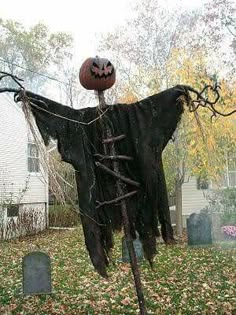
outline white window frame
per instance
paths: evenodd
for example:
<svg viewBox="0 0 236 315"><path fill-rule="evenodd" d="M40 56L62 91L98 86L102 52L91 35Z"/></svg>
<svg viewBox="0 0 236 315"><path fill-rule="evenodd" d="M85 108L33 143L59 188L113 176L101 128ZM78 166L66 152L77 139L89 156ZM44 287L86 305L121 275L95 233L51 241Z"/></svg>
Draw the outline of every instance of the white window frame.
<svg viewBox="0 0 236 315"><path fill-rule="evenodd" d="M225 185L222 187L227 188L231 188L236 187L236 185L234 185L234 186L230 184L230 178L229 174L235 174L235 178L236 176L236 169L234 170L229 170L229 159L235 159L236 161L236 154L234 153L233 155L229 155L229 153L226 153L226 170L225 179L226 187Z"/></svg>
<svg viewBox="0 0 236 315"><path fill-rule="evenodd" d="M28 173L33 174L39 174L40 172L40 158L39 149L37 147L36 143L32 141L28 141L27 146L27 167ZM29 146L31 146L31 145L35 146L37 150L37 156L32 156L29 154L30 150ZM35 168L32 172L30 169L30 162L29 162L30 160L33 161L37 161L37 163L36 170Z"/></svg>

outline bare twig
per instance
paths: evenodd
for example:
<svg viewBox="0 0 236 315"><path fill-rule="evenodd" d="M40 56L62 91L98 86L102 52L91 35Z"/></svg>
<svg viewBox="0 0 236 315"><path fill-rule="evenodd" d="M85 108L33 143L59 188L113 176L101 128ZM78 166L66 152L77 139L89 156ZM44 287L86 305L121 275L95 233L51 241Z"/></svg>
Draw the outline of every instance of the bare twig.
<svg viewBox="0 0 236 315"><path fill-rule="evenodd" d="M200 107L204 107L211 111L213 114L210 118L216 117L216 114L226 117L236 113L236 110L232 110L232 111L227 113L221 112L215 108L215 104L217 103L220 98L220 94L219 89L220 91L220 87L217 83L213 86L209 84L204 86L204 88L200 92L190 86L186 85L179 85L178 88L183 89L187 92L193 93L196 95L196 99L192 99L190 96L190 100L188 105L190 112L194 112ZM215 95L215 99L213 100L209 100L207 96L206 98L204 95L209 90L213 92Z"/></svg>
<svg viewBox="0 0 236 315"><path fill-rule="evenodd" d="M116 137L112 137L105 139L103 139L102 143L105 144L111 143L117 141L124 139L126 136L124 135L120 135Z"/></svg>
<svg viewBox="0 0 236 315"><path fill-rule="evenodd" d="M20 90L19 89L11 88L0 88L0 93L10 92L11 93L19 93Z"/></svg>
<svg viewBox="0 0 236 315"><path fill-rule="evenodd" d="M230 112L226 113L219 112L214 106L214 104L211 104L210 107L214 113L219 115L222 116L226 117L231 115L235 113L236 113L236 109Z"/></svg>
<svg viewBox="0 0 236 315"><path fill-rule="evenodd" d="M101 202L97 201L96 200L97 204L96 208L99 208L105 205L116 203L118 203L118 202L130 197L136 194L137 193L137 189L136 191L133 191L126 194L122 196L120 196L114 199L107 201Z"/></svg>
<svg viewBox="0 0 236 315"><path fill-rule="evenodd" d="M0 77L0 82L3 78L8 77L9 77L22 89L24 89L23 85L18 81L24 81L23 79L19 78L16 76L6 72L0 72L1 76Z"/></svg>
<svg viewBox="0 0 236 315"><path fill-rule="evenodd" d="M196 93L197 99L193 101L197 103L199 102L201 107L202 106L210 105L216 104L220 97L219 90L220 89L219 85L215 84L215 86L207 85L203 88L201 92L198 91L190 86L182 86L185 88L190 92ZM203 96L203 92L204 93L209 89L214 92L216 96L214 100L212 101L211 101L207 98ZM202 101L202 105L201 104Z"/></svg>
<svg viewBox="0 0 236 315"><path fill-rule="evenodd" d="M107 155L97 154L99 153L93 155L98 158L100 161L107 160L124 160L129 161L133 160L133 158L125 155L114 155L116 156Z"/></svg>
<svg viewBox="0 0 236 315"><path fill-rule="evenodd" d="M99 162L95 162L95 165L100 168L102 169L109 174L131 185L138 187L140 186L140 182L139 184L138 182L128 178L122 175L117 173L104 165L103 164Z"/></svg>

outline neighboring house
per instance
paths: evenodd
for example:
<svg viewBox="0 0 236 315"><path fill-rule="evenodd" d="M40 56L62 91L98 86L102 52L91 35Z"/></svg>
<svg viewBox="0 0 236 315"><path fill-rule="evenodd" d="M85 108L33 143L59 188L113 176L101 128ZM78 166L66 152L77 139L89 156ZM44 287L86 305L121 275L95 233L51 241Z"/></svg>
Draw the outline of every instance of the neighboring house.
<svg viewBox="0 0 236 315"><path fill-rule="evenodd" d="M198 213L204 208L209 205L209 198L214 190L214 184L212 183L208 184L208 183L203 184L198 181L196 177L190 177L188 181L182 185L182 207L183 223L183 227L186 227L186 220L190 215L190 214L194 212ZM236 154L231 154L226 157L225 174L222 184L221 188L224 189L230 187L236 187Z"/></svg>
<svg viewBox="0 0 236 315"><path fill-rule="evenodd" d="M23 113L19 105L15 104L11 97L5 93L0 95L0 238L9 238L23 234L29 234L46 227L48 220L48 179L47 175L42 168L40 156L38 148L32 139Z"/></svg>
<svg viewBox="0 0 236 315"><path fill-rule="evenodd" d="M199 183L196 177L190 177L189 180L182 185L182 209L183 223L183 227L186 227L186 219L194 212L198 213L204 208L209 205L208 197L210 196L211 190L210 186L208 185L203 186L199 185Z"/></svg>

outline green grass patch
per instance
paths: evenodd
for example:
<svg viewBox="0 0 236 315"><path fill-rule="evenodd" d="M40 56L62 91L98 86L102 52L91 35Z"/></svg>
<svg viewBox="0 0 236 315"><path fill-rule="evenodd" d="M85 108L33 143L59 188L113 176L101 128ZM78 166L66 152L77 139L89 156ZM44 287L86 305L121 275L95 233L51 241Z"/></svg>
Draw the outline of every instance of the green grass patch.
<svg viewBox="0 0 236 315"><path fill-rule="evenodd" d="M102 278L95 272L85 249L81 227L73 231L48 231L38 235L16 240L0 242L0 314L66 314L70 315L77 314L138 314L138 309L131 271L128 264L117 262L121 256L121 235L116 235L116 246L113 251L113 261L110 265L109 272L110 277L106 280ZM208 248L190 248L183 244L172 246L159 245L159 250L154 262L154 270L151 270L147 262L141 264L142 279L148 312L150 314L233 314L236 293L235 280L235 244L231 243L226 249L219 244ZM22 297L21 292L22 274L21 265L22 257L29 252L38 248L48 253L52 261L52 274L54 294L45 296L34 296Z"/></svg>

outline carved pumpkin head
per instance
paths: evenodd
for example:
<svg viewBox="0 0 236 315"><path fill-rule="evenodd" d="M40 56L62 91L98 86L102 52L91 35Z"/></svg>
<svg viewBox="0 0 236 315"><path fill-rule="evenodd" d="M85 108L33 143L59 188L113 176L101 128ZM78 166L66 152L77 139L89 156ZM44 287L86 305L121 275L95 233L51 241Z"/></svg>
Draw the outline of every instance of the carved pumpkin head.
<svg viewBox="0 0 236 315"><path fill-rule="evenodd" d="M114 67L108 59L96 57L94 58L89 58L85 60L80 69L79 77L81 85L85 88L89 90L92 90L103 91L112 87L115 82L115 71Z"/></svg>

